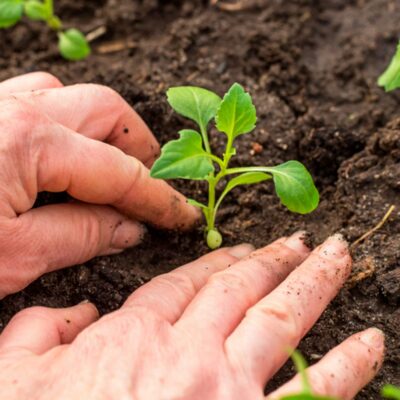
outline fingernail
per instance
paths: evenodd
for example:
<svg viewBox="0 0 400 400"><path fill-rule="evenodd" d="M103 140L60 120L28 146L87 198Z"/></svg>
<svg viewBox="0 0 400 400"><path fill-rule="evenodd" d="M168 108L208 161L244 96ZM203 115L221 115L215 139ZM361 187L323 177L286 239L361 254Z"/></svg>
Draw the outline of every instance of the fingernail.
<svg viewBox="0 0 400 400"><path fill-rule="evenodd" d="M378 350L382 349L382 347L384 347L385 336L384 334L380 329L376 328L370 328L362 333L360 337L360 340L368 346L374 348Z"/></svg>
<svg viewBox="0 0 400 400"><path fill-rule="evenodd" d="M326 240L320 247L318 251L324 258L331 259L336 259L341 258L348 254L348 244L341 233L337 233Z"/></svg>
<svg viewBox="0 0 400 400"><path fill-rule="evenodd" d="M114 249L124 249L140 243L143 239L148 229L143 225L135 221L129 220L124 220L117 226L114 232L111 243L110 247Z"/></svg>
<svg viewBox="0 0 400 400"><path fill-rule="evenodd" d="M298 252L310 251L310 247L305 243L306 237L307 239L308 234L306 231L302 230L298 231L286 239L285 243L284 241L285 246L286 246Z"/></svg>
<svg viewBox="0 0 400 400"><path fill-rule="evenodd" d="M255 249L251 244L241 244L230 248L228 251L229 254L239 259L243 258L247 256L252 253Z"/></svg>
<svg viewBox="0 0 400 400"><path fill-rule="evenodd" d="M77 304L80 305L88 304L91 302L87 299L84 300Z"/></svg>

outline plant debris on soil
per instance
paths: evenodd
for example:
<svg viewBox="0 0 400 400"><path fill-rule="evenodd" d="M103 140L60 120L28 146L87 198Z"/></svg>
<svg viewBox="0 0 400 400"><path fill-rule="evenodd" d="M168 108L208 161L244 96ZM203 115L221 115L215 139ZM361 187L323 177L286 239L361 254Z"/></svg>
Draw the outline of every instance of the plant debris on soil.
<svg viewBox="0 0 400 400"><path fill-rule="evenodd" d="M321 193L321 205L310 215L302 216L286 211L274 194L270 183L235 189L223 205L218 222L227 245L248 242L260 247L279 237L300 229L309 231L317 244L335 232L342 232L351 243L379 223L391 205L396 207L384 225L354 248L354 271L351 283L344 288L300 345L300 351L313 363L349 335L374 325L385 332L387 349L385 363L377 378L357 396L357 400L379 399L379 390L385 382L400 385L400 111L400 91L386 94L377 86L376 80L391 58L400 33L400 3L395 0L295 0L286 2L279 0L247 1L239 11L227 11L210 5L208 1L107 0L76 1L58 0L57 12L66 21L87 33L101 26L105 27L105 33L93 41L94 54L86 61L69 63L61 59L48 31L39 24L25 22L8 31L0 31L0 80L35 70L48 70L67 84L93 82L108 85L120 92L147 122L161 143L171 140L183 126L183 120L173 114L166 103L165 92L168 87L187 84L205 87L222 94L235 81L240 82L252 95L257 108L259 121L256 131L238 142L237 165L272 165L296 158L309 168ZM103 314L116 309L133 290L155 276L194 259L207 251L200 228L191 233L162 232L151 229L143 244L116 256L98 258L84 264L43 276L20 293L8 297L0 303L0 331L17 311L32 305L60 307L73 305L85 299L93 301ZM190 197L201 200L206 188L197 182L176 181L176 187ZM290 361L268 386L268 390L287 380L294 373ZM64 196L40 195L39 201L60 201ZM223 149L223 143L214 138L210 141L215 149Z"/></svg>

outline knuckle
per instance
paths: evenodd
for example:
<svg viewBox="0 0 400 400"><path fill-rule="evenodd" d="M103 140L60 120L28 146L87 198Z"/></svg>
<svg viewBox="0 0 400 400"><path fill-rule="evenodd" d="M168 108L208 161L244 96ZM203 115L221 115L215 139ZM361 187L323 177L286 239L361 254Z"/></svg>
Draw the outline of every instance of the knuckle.
<svg viewBox="0 0 400 400"><path fill-rule="evenodd" d="M25 144L31 142L36 127L45 121L45 116L31 104L20 99L14 98L11 97L0 102L0 125L3 131L8 133L8 137L13 140L14 143L27 145Z"/></svg>
<svg viewBox="0 0 400 400"><path fill-rule="evenodd" d="M289 304L285 302L275 303L269 302L265 304L260 304L249 309L246 314L247 318L266 322L270 328L274 326L277 333L278 331L280 336L287 338L289 344L296 344L298 340L299 336L302 331L300 326L300 322L297 317L295 312Z"/></svg>
<svg viewBox="0 0 400 400"><path fill-rule="evenodd" d="M332 380L327 378L323 372L316 368L309 368L307 372L309 377L310 384L314 392L319 395L323 396L330 395L335 392L336 392L335 387L332 386Z"/></svg>
<svg viewBox="0 0 400 400"><path fill-rule="evenodd" d="M20 319L48 319L49 317L50 310L48 308L40 306L34 306L22 310L17 313L12 319L12 321L14 321Z"/></svg>
<svg viewBox="0 0 400 400"><path fill-rule="evenodd" d="M241 274L231 271L223 271L218 273L211 276L208 281L208 284L221 287L223 290L236 291L242 291L247 286L243 276Z"/></svg>
<svg viewBox="0 0 400 400"><path fill-rule="evenodd" d="M108 106L110 109L110 113L113 113L117 111L121 113L121 105L124 105L125 103L119 93L113 89L107 86L99 84L94 84L90 83L88 84L82 84L78 85L86 89L87 91L95 96L98 96L99 98L106 99Z"/></svg>
<svg viewBox="0 0 400 400"><path fill-rule="evenodd" d="M37 72L35 77L37 80L38 85L37 86L41 88L58 88L63 87L63 85L59 79L53 75L47 72L42 71L38 72Z"/></svg>
<svg viewBox="0 0 400 400"><path fill-rule="evenodd" d="M166 286L168 287L172 287L173 290L183 293L186 297L190 298L194 296L196 292L195 284L191 278L187 275L182 273L176 272L172 272L167 274L161 275L153 279L154 284L162 288Z"/></svg>

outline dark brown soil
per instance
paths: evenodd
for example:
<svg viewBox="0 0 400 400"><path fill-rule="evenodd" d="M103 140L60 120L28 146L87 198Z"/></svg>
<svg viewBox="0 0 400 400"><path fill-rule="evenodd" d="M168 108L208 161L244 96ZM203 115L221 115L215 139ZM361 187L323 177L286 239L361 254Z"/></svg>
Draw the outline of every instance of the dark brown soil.
<svg viewBox="0 0 400 400"><path fill-rule="evenodd" d="M241 1L250 8L237 12L224 12L208 6L205 1L110 0L60 1L56 4L63 19L87 32L100 25L107 26L107 34L96 41L96 46L111 40L131 40L135 47L111 54L95 54L86 61L68 64L57 55L54 36L39 24L21 24L7 32L0 32L0 79L39 69L51 71L66 84L85 81L103 83L119 91L141 114L163 143L172 138L185 122L173 115L166 103L164 93L169 86L187 84L204 86L222 93L235 81L244 85L253 95L258 110L259 126L252 135L241 139L238 164L273 164L292 159L299 159L311 169L322 195L321 205L317 211L307 216L292 215L280 205L269 183L246 189L236 189L223 206L219 222L228 245L245 241L261 246L282 235L304 228L313 234L317 243L338 230L352 242L377 223L392 203L398 207L383 228L355 249L355 271L373 271L370 275L344 289L301 344L300 349L312 361L319 359L325 352L349 335L372 325L382 328L387 336L387 354L384 366L377 379L358 396L357 400L378 399L379 387L388 382L400 385L400 272L400 91L387 95L376 86L376 79L390 58L399 36L400 4L395 0L277 0ZM15 312L31 305L68 306L87 298L96 303L103 314L117 308L131 291L154 276L186 262L207 251L200 230L189 234L151 231L144 244L119 256L99 258L85 264L45 276L20 293L7 298L0 304L0 330ZM199 198L203 187L197 183L177 182L176 186L189 196ZM285 381L294 372L288 364L277 376L271 387ZM253 155L254 142L263 146L262 153ZM222 144L218 138L213 138L213 146L218 149Z"/></svg>

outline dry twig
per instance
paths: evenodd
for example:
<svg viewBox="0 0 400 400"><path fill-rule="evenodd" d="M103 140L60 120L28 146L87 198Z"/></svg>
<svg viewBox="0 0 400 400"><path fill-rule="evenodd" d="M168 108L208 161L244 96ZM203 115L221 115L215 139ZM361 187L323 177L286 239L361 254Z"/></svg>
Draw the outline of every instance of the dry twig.
<svg viewBox="0 0 400 400"><path fill-rule="evenodd" d="M244 5L242 1L240 0L234 3L226 3L222 1L218 0L210 0L210 5L215 6L225 11L239 11L243 9L244 7Z"/></svg>
<svg viewBox="0 0 400 400"><path fill-rule="evenodd" d="M396 207L393 205L391 205L386 213L379 223L376 226L369 230L351 244L351 249L353 249L360 243L366 239L370 236L376 231L380 229L385 223L388 219Z"/></svg>
<svg viewBox="0 0 400 400"><path fill-rule="evenodd" d="M91 42L95 40L105 34L107 30L106 28L107 27L103 25L98 27L86 34L86 40L89 42Z"/></svg>

